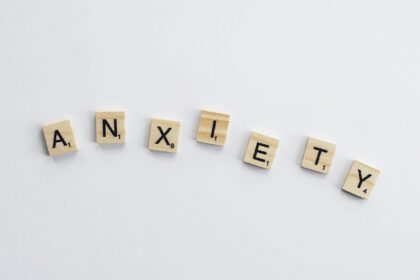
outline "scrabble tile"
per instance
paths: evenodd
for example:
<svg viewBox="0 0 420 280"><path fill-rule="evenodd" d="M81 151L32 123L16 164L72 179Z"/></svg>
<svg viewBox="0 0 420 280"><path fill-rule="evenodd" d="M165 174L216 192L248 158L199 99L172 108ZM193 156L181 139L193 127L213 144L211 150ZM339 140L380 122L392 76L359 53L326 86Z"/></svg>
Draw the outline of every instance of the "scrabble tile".
<svg viewBox="0 0 420 280"><path fill-rule="evenodd" d="M219 145L221 146L225 144L230 118L230 116L226 114L206 111L202 111L201 113L199 126L198 129L196 139L199 142L215 145Z"/></svg>
<svg viewBox="0 0 420 280"><path fill-rule="evenodd" d="M308 139L304 155L302 160L301 167L325 174L328 174L329 170L330 170L335 153L336 148L335 144L333 144L320 140L313 138L308 138Z"/></svg>
<svg viewBox="0 0 420 280"><path fill-rule="evenodd" d="M48 150L49 155L54 157L60 155L72 152L77 151L77 147L73 131L70 120L65 120L67 121L63 121L56 123L43 126L43 130L44 136Z"/></svg>
<svg viewBox="0 0 420 280"><path fill-rule="evenodd" d="M274 138L260 134L256 133L252 133L250 138L244 159L244 162L263 168L267 169L271 169L278 145L278 140Z"/></svg>
<svg viewBox="0 0 420 280"><path fill-rule="evenodd" d="M354 161L347 178L342 189L352 194L362 198L367 199L371 193L375 185L377 179L380 173L380 171L374 168L360 162Z"/></svg>
<svg viewBox="0 0 420 280"><path fill-rule="evenodd" d="M125 112L96 112L96 143L101 144L125 144Z"/></svg>
<svg viewBox="0 0 420 280"><path fill-rule="evenodd" d="M149 142L149 149L156 151L176 153L177 151L180 126L180 123L176 121L163 120L159 119L152 119L151 122Z"/></svg>

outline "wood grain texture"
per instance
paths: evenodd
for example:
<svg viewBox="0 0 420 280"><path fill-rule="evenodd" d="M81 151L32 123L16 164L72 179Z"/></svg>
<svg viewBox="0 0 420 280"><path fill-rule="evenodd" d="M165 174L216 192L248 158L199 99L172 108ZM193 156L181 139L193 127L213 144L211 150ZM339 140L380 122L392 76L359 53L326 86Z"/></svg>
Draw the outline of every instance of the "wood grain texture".
<svg viewBox="0 0 420 280"><path fill-rule="evenodd" d="M277 139L261 134L253 132L251 135L244 158L244 162L253 165L266 169L271 169L276 153L279 143Z"/></svg>
<svg viewBox="0 0 420 280"><path fill-rule="evenodd" d="M358 161L354 161L348 175L346 180L342 189L343 190L361 198L365 199L369 198L370 195L376 183L378 177L380 173L380 171L372 167Z"/></svg>
<svg viewBox="0 0 420 280"><path fill-rule="evenodd" d="M335 154L336 149L336 145L334 144L317 139L309 137L307 143L301 165L304 168L308 169L325 174L329 173Z"/></svg>
<svg viewBox="0 0 420 280"><path fill-rule="evenodd" d="M178 143L180 127L180 122L167 120L157 119L152 119L151 121L149 141L149 149L155 151L168 152L172 153L176 153L178 149Z"/></svg>
<svg viewBox="0 0 420 280"><path fill-rule="evenodd" d="M124 144L126 139L125 120L125 112L96 112L96 143L101 144ZM104 125L104 119L107 122Z"/></svg>
<svg viewBox="0 0 420 280"><path fill-rule="evenodd" d="M222 146L225 144L230 120L230 116L228 114L212 112L208 111L202 111L200 117L200 121L197 133L196 140L199 142L209 144Z"/></svg>
<svg viewBox="0 0 420 280"><path fill-rule="evenodd" d="M54 157L68 153L78 151L77 146L74 134L70 120L67 120L55 123L46 125L43 128L43 132L49 155Z"/></svg>

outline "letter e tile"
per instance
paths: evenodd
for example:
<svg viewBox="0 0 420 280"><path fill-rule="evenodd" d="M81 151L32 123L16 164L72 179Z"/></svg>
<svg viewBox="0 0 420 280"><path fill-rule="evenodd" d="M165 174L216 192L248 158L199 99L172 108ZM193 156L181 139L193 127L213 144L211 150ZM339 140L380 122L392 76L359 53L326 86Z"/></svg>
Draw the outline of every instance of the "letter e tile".
<svg viewBox="0 0 420 280"><path fill-rule="evenodd" d="M244 162L266 169L271 169L279 142L277 139L257 133L252 133L250 138L244 159Z"/></svg>

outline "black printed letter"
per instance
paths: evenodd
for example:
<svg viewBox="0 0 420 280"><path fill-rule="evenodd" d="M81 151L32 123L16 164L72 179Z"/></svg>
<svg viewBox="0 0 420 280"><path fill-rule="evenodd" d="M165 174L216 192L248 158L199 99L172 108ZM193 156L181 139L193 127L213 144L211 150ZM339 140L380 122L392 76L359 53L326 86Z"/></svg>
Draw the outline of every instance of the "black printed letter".
<svg viewBox="0 0 420 280"><path fill-rule="evenodd" d="M213 120L211 134L211 138L214 138L215 137L216 123L217 123L216 120Z"/></svg>
<svg viewBox="0 0 420 280"><path fill-rule="evenodd" d="M162 141L160 140L164 140L167 145L170 146L170 143L166 137L166 136L172 129L173 128L168 128L164 133L162 129L159 125L158 127L157 127L161 135L161 137L154 143L157 144L158 144Z"/></svg>
<svg viewBox="0 0 420 280"><path fill-rule="evenodd" d="M107 120L103 119L102 122L102 132L103 137L106 137L106 128L108 128L113 136L116 137L118 136L117 119L114 119L114 127L112 128L108 122Z"/></svg>
<svg viewBox="0 0 420 280"><path fill-rule="evenodd" d="M365 181L371 177L372 175L370 174L363 178L362 173L360 169L358 169L359 179L358 189L359 187L360 189L362 185L364 181Z"/></svg>
<svg viewBox="0 0 420 280"><path fill-rule="evenodd" d="M314 149L318 151L317 157L315 163L315 165L318 165L320 160L321 154L324 153L328 153L328 150L322 149L323 148L314 147Z"/></svg>
<svg viewBox="0 0 420 280"><path fill-rule="evenodd" d="M269 148L269 145L257 142L253 156L253 159L261 162L265 162L265 160L261 158L258 158L257 155L258 153L266 155L268 153L265 151L259 150L259 148L260 146L265 148Z"/></svg>
<svg viewBox="0 0 420 280"><path fill-rule="evenodd" d="M68 145L66 141L64 139L59 131L60 130L55 130L54 133L53 144L53 148L56 148L56 144L60 142L62 142L64 146L67 146Z"/></svg>

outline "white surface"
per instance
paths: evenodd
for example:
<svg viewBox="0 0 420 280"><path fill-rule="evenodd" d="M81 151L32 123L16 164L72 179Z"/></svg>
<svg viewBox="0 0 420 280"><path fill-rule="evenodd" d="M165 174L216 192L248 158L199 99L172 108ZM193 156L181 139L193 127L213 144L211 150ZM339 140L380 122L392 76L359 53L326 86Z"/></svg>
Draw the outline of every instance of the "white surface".
<svg viewBox="0 0 420 280"><path fill-rule="evenodd" d="M124 1L0 0L0 112L1 122L0 174L0 279L201 279L420 279L420 191L418 177L420 134L420 70L419 1L241 1L237 0L209 1ZM128 142L124 147L104 147L94 143L94 111L104 109L127 110ZM66 118L72 118L80 151L75 155L53 160L46 155L40 126ZM226 147L221 149L199 144L194 140L199 113L202 108L231 113L232 119ZM172 156L150 152L146 147L150 117L167 118L182 121L179 154ZM353 158L380 168L382 174L369 201L361 201L340 190ZM244 164L242 159L251 130L277 137L282 141L273 168L269 173ZM308 135L337 143L337 153L331 173L326 177L298 167Z"/></svg>

